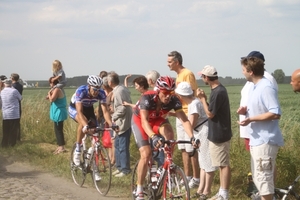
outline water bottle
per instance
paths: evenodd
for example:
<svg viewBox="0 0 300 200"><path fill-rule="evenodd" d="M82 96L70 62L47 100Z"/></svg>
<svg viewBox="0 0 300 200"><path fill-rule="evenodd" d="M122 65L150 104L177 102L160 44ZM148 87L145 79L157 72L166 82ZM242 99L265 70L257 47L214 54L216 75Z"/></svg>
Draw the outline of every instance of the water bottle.
<svg viewBox="0 0 300 200"><path fill-rule="evenodd" d="M157 175L157 168L155 164L152 164L150 172L151 172L151 176L152 188L155 189L156 189Z"/></svg>
<svg viewBox="0 0 300 200"><path fill-rule="evenodd" d="M87 156L86 155L88 162L90 160L91 156L91 155L93 152L93 148L91 147L88 149Z"/></svg>

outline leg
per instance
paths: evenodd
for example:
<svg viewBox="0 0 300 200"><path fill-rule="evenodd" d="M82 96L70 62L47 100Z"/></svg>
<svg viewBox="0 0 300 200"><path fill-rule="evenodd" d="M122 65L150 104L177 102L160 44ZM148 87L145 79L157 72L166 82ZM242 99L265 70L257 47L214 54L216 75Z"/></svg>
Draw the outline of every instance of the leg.
<svg viewBox="0 0 300 200"><path fill-rule="evenodd" d="M201 179L200 177L199 188L198 186L197 192L198 194L202 194L204 190L204 189L206 186L206 171L205 173L204 169L200 169L200 175Z"/></svg>
<svg viewBox="0 0 300 200"><path fill-rule="evenodd" d="M11 146L15 146L16 142L17 142L17 138L18 126L19 119L12 119L10 120L9 121L9 128L10 132L9 130L8 145Z"/></svg>
<svg viewBox="0 0 300 200"><path fill-rule="evenodd" d="M190 157L192 166L193 173L193 177L198 179L200 178L200 174L199 167L200 169L198 157L198 152L196 151L193 157Z"/></svg>
<svg viewBox="0 0 300 200"><path fill-rule="evenodd" d="M3 122L2 126L3 134L2 143L2 147L8 147L8 141L9 137L8 139L9 129L9 123L8 121L10 120L2 120L2 124Z"/></svg>
<svg viewBox="0 0 300 200"><path fill-rule="evenodd" d="M212 172L206 172L205 175L205 187L203 191L203 194L208 195L211 193L211 189L213 181L214 175L214 171Z"/></svg>
<svg viewBox="0 0 300 200"><path fill-rule="evenodd" d="M231 177L231 171L230 166L221 166L220 169L220 188L227 190L229 190L230 181Z"/></svg>
<svg viewBox="0 0 300 200"><path fill-rule="evenodd" d="M138 165L137 176L137 183L138 189L142 189L142 187L144 183L147 171L147 166L149 161L151 157L151 150L150 145L146 145L139 148L140 156L140 160ZM143 191L137 191L137 193L141 192Z"/></svg>
<svg viewBox="0 0 300 200"><path fill-rule="evenodd" d="M119 136L118 153L119 151L120 167L121 171L125 174L129 174L131 172L130 165L130 154L129 150L130 140L131 132L131 128L129 128L129 129L120 135Z"/></svg>

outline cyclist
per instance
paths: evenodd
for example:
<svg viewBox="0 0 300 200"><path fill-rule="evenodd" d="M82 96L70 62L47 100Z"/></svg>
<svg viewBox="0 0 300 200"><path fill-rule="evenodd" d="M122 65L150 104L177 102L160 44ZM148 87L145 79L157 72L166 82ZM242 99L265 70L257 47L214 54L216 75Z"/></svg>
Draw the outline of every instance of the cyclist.
<svg viewBox="0 0 300 200"><path fill-rule="evenodd" d="M192 127L187 117L182 109L182 105L178 97L174 95L174 91L176 86L174 81L171 77L167 76L162 76L157 79L156 83L157 91L149 91L143 94L133 111L132 124L132 129L140 154L140 160L138 165L137 176L137 184L136 199L140 200L144 199L143 189L143 185L147 171L147 165L151 157L151 149L149 141L149 138L151 138L153 142L153 147L160 147L162 139L170 140L174 139L174 133L171 125L168 120L169 119L164 118L170 110L175 109L176 117L181 120L185 130L191 139L194 144L195 140L193 136L193 132Z"/></svg>
<svg viewBox="0 0 300 200"><path fill-rule="evenodd" d="M109 126L114 128L112 122L111 117L106 104L106 97L105 92L101 89L102 83L102 79L95 75L90 75L87 80L88 85L83 85L77 88L76 92L72 96L69 108L69 113L70 117L78 123L77 134L76 145L76 149L74 152L73 161L75 165L80 165L80 160L81 150L80 150L82 139L89 128L89 120L92 120L95 125L97 125L97 121L95 116L93 104L99 101L99 106L101 106L105 120L109 125Z"/></svg>

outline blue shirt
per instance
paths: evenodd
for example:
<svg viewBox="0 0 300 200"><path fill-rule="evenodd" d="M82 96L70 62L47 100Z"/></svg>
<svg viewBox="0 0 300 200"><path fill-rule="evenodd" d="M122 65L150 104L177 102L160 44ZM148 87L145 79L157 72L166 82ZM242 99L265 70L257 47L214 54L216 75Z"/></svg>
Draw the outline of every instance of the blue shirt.
<svg viewBox="0 0 300 200"><path fill-rule="evenodd" d="M76 102L81 102L83 107L92 107L94 103L100 101L100 103L106 103L106 96L105 92L101 89L98 90L100 90L98 94L98 96L94 97L89 95L89 91L88 85L83 85L79 87L78 88L73 96L72 95L71 102L71 106L74 107L75 107Z"/></svg>
<svg viewBox="0 0 300 200"><path fill-rule="evenodd" d="M248 106L247 104L248 117L253 117L265 113L269 112L281 115L281 111L278 99L277 89L276 91L274 87L267 78L262 78L252 89L249 93ZM279 128L279 120L275 119L277 120L257 121L251 122L247 128L250 135L250 141L249 146L258 146L265 143L273 145L283 146L284 143L281 131Z"/></svg>

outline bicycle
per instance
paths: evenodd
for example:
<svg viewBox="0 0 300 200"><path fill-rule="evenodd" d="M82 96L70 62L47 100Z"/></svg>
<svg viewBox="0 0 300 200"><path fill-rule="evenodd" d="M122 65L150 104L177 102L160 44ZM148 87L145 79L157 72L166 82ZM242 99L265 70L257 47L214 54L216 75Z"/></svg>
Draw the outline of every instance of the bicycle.
<svg viewBox="0 0 300 200"><path fill-rule="evenodd" d="M300 178L300 176L298 176L290 185L283 189L281 188L275 188L274 197L273 199L280 200L300 200L300 195L297 193L296 188L298 182ZM259 194L260 193L253 191L255 192L249 193L248 197L249 196L252 200L257 200L261 198Z"/></svg>
<svg viewBox="0 0 300 200"><path fill-rule="evenodd" d="M173 140L164 141L165 146L159 149L164 151L166 155L165 160L163 166L158 168L156 175L156 177L153 177L153 172L151 172L151 168L153 164L153 158L148 163L148 169L143 188L145 199L152 200L161 199L181 199L190 200L190 191L187 179L183 171L180 167L173 163L173 159L172 156L174 148L176 144L191 144L191 141ZM131 184L132 186L132 198L135 200L136 196L135 192L137 188L137 169L139 161L136 162L133 172Z"/></svg>
<svg viewBox="0 0 300 200"><path fill-rule="evenodd" d="M97 127L93 128L90 128L82 140L81 153L81 160L79 166L75 165L73 161L73 154L76 148L76 142L73 146L71 153L70 165L72 178L75 184L81 187L84 183L88 173L91 173L92 179L95 186L97 190L101 195L105 196L108 192L110 188L111 184L112 172L110 159L108 155L107 151L102 145L100 141L98 136L101 135L104 130L113 130L110 128L104 128ZM88 151L86 148L86 137L90 138L91 144L92 144Z"/></svg>

